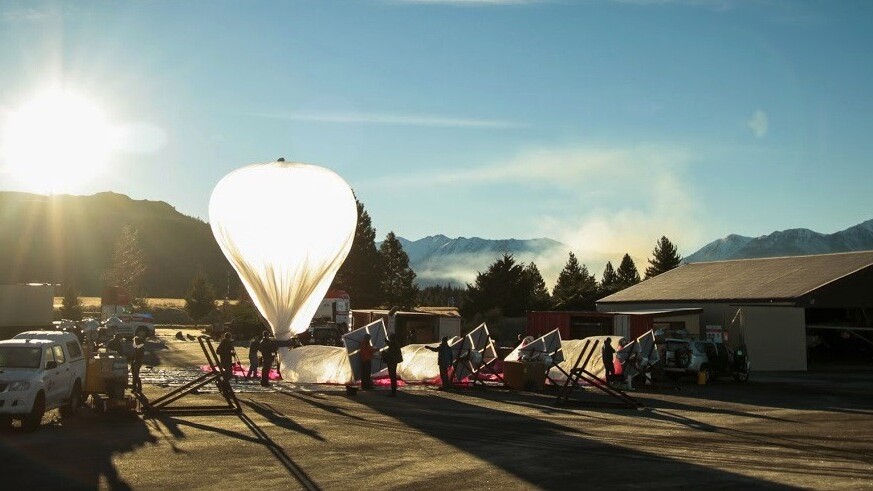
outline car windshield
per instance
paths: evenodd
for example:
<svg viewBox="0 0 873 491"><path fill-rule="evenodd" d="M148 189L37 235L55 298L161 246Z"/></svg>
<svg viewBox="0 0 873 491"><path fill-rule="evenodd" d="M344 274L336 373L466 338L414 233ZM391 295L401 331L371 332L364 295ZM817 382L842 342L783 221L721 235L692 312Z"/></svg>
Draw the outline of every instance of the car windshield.
<svg viewBox="0 0 873 491"><path fill-rule="evenodd" d="M0 347L0 367L5 368L39 368L41 357L41 348L37 347L7 347Z"/></svg>

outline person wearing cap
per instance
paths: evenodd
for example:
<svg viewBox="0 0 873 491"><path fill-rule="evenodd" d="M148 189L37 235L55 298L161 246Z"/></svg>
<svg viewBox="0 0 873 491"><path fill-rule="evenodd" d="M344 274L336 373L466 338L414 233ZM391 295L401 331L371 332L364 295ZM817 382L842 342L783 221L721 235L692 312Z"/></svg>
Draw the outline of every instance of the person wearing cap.
<svg viewBox="0 0 873 491"><path fill-rule="evenodd" d="M269 378L276 352L276 345L269 331L264 331L259 345L259 349L262 360L261 384L264 388L270 386Z"/></svg>
<svg viewBox="0 0 873 491"><path fill-rule="evenodd" d="M142 390L142 385L140 377L140 370L143 362L144 356L145 341L144 337L137 336L133 338L133 353L130 359L130 364L132 376L132 387L134 391L141 392Z"/></svg>

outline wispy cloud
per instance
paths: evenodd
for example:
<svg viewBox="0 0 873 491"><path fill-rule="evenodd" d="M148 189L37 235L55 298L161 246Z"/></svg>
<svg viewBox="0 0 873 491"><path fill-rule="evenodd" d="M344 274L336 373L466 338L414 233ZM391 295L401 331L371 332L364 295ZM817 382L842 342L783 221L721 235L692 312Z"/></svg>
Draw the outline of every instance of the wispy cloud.
<svg viewBox="0 0 873 491"><path fill-rule="evenodd" d="M39 8L33 7L21 7L13 6L6 8L0 9L0 22L21 23L25 23L40 22L54 17L58 15L58 11L52 7Z"/></svg>
<svg viewBox="0 0 873 491"><path fill-rule="evenodd" d="M344 112L346 113L263 113L258 115L267 118L291 121L340 124L369 124L407 126L419 126L469 128L496 129L523 128L528 126L525 124L503 120L449 117L443 116L404 114Z"/></svg>
<svg viewBox="0 0 873 491"><path fill-rule="evenodd" d="M768 115L762 110L758 108L747 122L748 127L757 138L763 138L767 133L769 129L769 122Z"/></svg>
<svg viewBox="0 0 873 491"><path fill-rule="evenodd" d="M608 179L627 178L646 169L655 169L687 160L687 151L678 147L640 145L635 147L621 148L590 147L582 148L560 149L545 148L525 151L515 157L496 163L474 167L449 170L372 180L367 184L392 186L428 182L436 184L474 185L508 183L518 183L530 185L546 185L575 189L582 185L588 186L592 181Z"/></svg>

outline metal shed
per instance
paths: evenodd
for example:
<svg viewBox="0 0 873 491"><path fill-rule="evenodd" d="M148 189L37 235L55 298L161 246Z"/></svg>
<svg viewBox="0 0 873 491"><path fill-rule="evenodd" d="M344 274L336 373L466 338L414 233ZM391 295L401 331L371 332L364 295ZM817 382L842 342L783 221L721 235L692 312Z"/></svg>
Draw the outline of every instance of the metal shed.
<svg viewBox="0 0 873 491"><path fill-rule="evenodd" d="M807 370L807 337L819 331L830 329L855 336L862 349L866 342L873 346L869 338L873 325L873 251L847 253L737 260L686 264L597 301L598 312L626 313L664 309L699 308L701 329L723 329L731 343L745 340L757 370Z"/></svg>

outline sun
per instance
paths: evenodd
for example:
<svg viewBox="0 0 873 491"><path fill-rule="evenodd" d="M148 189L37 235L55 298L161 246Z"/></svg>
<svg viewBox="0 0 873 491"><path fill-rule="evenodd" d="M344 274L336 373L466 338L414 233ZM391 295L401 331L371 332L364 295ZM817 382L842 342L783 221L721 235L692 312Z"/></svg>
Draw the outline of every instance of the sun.
<svg viewBox="0 0 873 491"><path fill-rule="evenodd" d="M73 192L105 171L116 145L117 133L98 106L79 94L66 89L52 89L38 94L7 114L0 135L0 169L22 189L44 193Z"/></svg>

